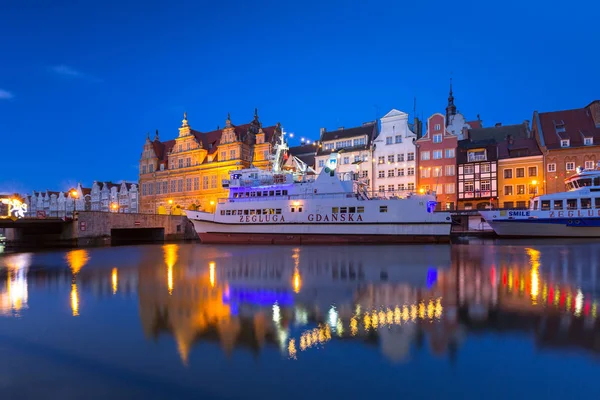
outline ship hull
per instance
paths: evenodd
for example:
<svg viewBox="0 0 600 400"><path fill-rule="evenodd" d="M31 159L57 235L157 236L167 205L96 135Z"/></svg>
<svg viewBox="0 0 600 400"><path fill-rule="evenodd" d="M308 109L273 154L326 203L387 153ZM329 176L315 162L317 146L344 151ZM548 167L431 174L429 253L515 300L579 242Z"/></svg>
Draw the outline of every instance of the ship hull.
<svg viewBox="0 0 600 400"><path fill-rule="evenodd" d="M571 226L564 223L555 223L544 221L535 222L514 220L515 221L499 220L487 220L488 223L499 237L550 237L565 238L569 237L580 238L600 238L600 226Z"/></svg>
<svg viewBox="0 0 600 400"><path fill-rule="evenodd" d="M402 243L446 243L450 241L451 223L410 223L388 224L371 224L367 223L355 224L279 224L275 226L271 224L233 225L197 220L192 221L202 243L227 244L379 244Z"/></svg>

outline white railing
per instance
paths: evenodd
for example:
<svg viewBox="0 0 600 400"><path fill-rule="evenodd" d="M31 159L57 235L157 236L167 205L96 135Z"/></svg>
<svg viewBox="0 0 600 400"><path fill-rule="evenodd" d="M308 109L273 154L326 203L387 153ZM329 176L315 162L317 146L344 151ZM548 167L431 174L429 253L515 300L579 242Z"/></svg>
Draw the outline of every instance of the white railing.
<svg viewBox="0 0 600 400"><path fill-rule="evenodd" d="M381 192L377 191L371 192L347 193L349 192L329 193L315 193L317 194L308 193L291 195L273 196L247 197L239 198L222 198L218 199L218 204L231 203L237 203L252 202L268 200L301 200L317 198L321 199L342 198L356 198L360 200L372 201L373 200L396 200L403 199L418 195L435 195L435 191L427 191L423 193L418 193L414 191L406 190L404 191L385 191Z"/></svg>

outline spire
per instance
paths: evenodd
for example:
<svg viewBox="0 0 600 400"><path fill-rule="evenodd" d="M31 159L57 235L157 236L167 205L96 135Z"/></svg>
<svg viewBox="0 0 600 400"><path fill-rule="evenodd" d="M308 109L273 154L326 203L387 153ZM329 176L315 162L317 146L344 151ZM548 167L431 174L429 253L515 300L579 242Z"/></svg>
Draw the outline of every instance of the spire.
<svg viewBox="0 0 600 400"><path fill-rule="evenodd" d="M448 100L448 104L446 108L446 126L448 126L450 122L450 116L454 116L457 112L456 107L454 103L453 89L452 84L452 78L450 78L450 87Z"/></svg>
<svg viewBox="0 0 600 400"><path fill-rule="evenodd" d="M159 137L159 133L158 129L156 129L155 134L154 141L160 141Z"/></svg>
<svg viewBox="0 0 600 400"><path fill-rule="evenodd" d="M150 136L149 132L147 132L147 136L146 141L149 142L150 140Z"/></svg>
<svg viewBox="0 0 600 400"><path fill-rule="evenodd" d="M228 111L226 123L226 127L230 127L231 125L231 119L230 114Z"/></svg>
<svg viewBox="0 0 600 400"><path fill-rule="evenodd" d="M182 123L182 127L187 127L188 125L187 112L184 112L183 117Z"/></svg>
<svg viewBox="0 0 600 400"><path fill-rule="evenodd" d="M254 120L257 121L258 121L259 117L258 115L258 111L256 107L254 113Z"/></svg>

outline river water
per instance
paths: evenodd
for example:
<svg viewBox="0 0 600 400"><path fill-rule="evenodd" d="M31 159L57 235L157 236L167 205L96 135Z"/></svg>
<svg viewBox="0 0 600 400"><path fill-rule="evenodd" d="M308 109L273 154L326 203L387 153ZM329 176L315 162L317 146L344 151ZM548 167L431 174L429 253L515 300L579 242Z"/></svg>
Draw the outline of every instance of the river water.
<svg viewBox="0 0 600 400"><path fill-rule="evenodd" d="M2 399L265 399L367 398L450 399L598 398L597 378L600 374L600 270L600 244L592 241L467 241L451 245L318 247L245 246L210 246L198 244L170 244L0 255L0 391Z"/></svg>

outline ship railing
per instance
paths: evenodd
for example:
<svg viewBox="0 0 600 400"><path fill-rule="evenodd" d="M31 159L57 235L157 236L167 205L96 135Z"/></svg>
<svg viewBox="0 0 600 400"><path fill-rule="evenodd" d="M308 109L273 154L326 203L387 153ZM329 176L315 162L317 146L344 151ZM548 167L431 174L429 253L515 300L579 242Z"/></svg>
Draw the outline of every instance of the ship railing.
<svg viewBox="0 0 600 400"><path fill-rule="evenodd" d="M307 193L290 195L270 196L245 197L237 198L218 198L218 204L231 203L238 203L271 200L291 200L289 201L311 199L317 197L320 199L341 198L355 198L362 201L393 200L399 200L409 198L412 196L422 195L425 193L419 193L411 191L399 191L393 192L354 192L316 193Z"/></svg>

